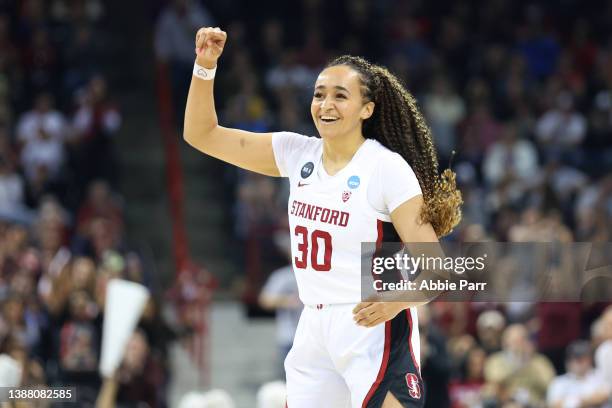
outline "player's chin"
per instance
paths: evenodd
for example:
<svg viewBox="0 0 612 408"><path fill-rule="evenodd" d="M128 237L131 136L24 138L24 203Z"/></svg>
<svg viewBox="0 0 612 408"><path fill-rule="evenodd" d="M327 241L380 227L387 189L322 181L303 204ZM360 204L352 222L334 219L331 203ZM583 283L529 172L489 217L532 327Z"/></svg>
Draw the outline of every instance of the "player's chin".
<svg viewBox="0 0 612 408"><path fill-rule="evenodd" d="M325 126L318 126L317 128L321 137L325 139L332 139L336 137L342 133L337 129L331 129Z"/></svg>

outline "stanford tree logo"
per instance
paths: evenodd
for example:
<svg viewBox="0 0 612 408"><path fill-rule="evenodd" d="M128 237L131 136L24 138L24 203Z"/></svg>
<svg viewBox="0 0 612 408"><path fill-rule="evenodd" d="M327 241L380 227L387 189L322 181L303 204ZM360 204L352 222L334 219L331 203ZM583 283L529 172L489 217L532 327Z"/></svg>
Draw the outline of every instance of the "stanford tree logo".
<svg viewBox="0 0 612 408"><path fill-rule="evenodd" d="M418 377L415 374L411 373L407 373L405 377L408 388L409 394L412 398L416 399L420 399L422 395Z"/></svg>

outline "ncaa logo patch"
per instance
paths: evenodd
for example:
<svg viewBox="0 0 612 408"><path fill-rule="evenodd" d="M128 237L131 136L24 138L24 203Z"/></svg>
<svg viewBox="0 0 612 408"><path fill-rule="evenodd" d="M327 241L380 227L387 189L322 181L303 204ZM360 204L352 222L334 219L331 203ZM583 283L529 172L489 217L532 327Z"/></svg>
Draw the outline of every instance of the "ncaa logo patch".
<svg viewBox="0 0 612 408"><path fill-rule="evenodd" d="M307 162L302 166L301 173L301 177L303 178L307 178L312 174L314 167L314 166L313 162Z"/></svg>
<svg viewBox="0 0 612 408"><path fill-rule="evenodd" d="M415 374L411 373L407 373L405 377L409 393L410 396L415 399L420 399L422 394L421 391L421 386L420 386L418 377Z"/></svg>
<svg viewBox="0 0 612 408"><path fill-rule="evenodd" d="M342 194L342 200L343 202L347 202L349 198L350 198L352 193L349 191L344 191Z"/></svg>
<svg viewBox="0 0 612 408"><path fill-rule="evenodd" d="M356 175L354 175L348 178L347 184L349 188L354 189L358 188L360 184L360 178Z"/></svg>

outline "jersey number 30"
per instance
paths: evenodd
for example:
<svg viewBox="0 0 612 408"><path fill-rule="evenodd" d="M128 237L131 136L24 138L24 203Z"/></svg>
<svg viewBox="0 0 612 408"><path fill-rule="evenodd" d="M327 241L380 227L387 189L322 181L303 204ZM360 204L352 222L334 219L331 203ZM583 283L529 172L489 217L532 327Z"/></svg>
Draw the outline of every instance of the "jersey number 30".
<svg viewBox="0 0 612 408"><path fill-rule="evenodd" d="M298 256L294 257L294 263L296 268L305 269L308 265L308 254L310 248L310 258L311 266L315 271L324 272L329 271L331 267L332 244L331 235L327 232L319 230L314 230L310 235L310 241L307 228L302 226L296 226L294 234L297 236L300 241L297 246ZM319 264L319 252L320 244L323 244L323 262Z"/></svg>

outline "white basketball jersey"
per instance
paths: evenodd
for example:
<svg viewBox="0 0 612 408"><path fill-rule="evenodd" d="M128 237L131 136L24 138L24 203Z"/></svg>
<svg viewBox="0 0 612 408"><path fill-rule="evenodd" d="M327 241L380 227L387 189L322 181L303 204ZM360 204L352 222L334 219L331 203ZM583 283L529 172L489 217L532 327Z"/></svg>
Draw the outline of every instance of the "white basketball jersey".
<svg viewBox="0 0 612 408"><path fill-rule="evenodd" d="M368 187L374 172L380 162L395 154L375 140L368 139L362 144L349 163L334 176L328 176L322 166L322 154L323 144L321 139L303 137L299 144L299 152L292 152L289 162L285 162L281 171L290 178L290 194L288 208L292 248L293 265L301 299L305 305L355 303L361 302L361 276L362 242L380 242L382 238L382 222L390 222L390 216L374 209L368 200Z"/></svg>

